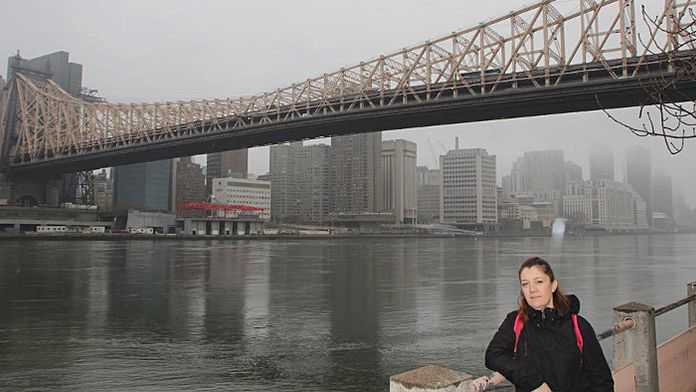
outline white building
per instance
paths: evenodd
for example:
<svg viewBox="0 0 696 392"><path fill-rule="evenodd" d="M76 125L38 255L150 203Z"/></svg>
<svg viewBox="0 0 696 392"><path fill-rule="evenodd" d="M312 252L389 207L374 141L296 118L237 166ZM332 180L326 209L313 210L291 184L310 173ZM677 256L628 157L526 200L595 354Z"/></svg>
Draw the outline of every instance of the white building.
<svg viewBox="0 0 696 392"><path fill-rule="evenodd" d="M231 177L213 179L212 190L213 202L218 204L237 205L245 205L260 208L264 208L259 217L264 221L270 221L271 211L271 183L267 181L246 179L242 179Z"/></svg>
<svg viewBox="0 0 696 392"><path fill-rule="evenodd" d="M592 224L592 188L589 183L579 182L569 182L566 187L566 192L563 198L563 216L572 222L578 224Z"/></svg>
<svg viewBox="0 0 696 392"><path fill-rule="evenodd" d="M478 148L468 149L461 149L457 148L440 157L440 171L442 176L440 198L440 215L442 223L453 224L497 224L496 155L489 155L485 149Z"/></svg>
<svg viewBox="0 0 696 392"><path fill-rule="evenodd" d="M383 204L385 212L392 212L395 217L395 223L400 224L416 223L417 213L416 180L416 144L407 140L400 139L382 141L382 174Z"/></svg>
<svg viewBox="0 0 696 392"><path fill-rule="evenodd" d="M569 183L566 189L566 193L563 199L563 216L577 223L603 226L610 229L634 229L647 227L647 219L643 219L641 214L645 214L645 203L630 185L609 179L603 179L578 183Z"/></svg>

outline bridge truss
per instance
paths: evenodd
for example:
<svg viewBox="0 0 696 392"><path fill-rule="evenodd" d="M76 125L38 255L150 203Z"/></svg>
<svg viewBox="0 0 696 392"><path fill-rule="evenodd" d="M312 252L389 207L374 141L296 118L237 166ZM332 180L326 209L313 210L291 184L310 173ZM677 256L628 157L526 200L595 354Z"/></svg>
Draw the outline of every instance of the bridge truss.
<svg viewBox="0 0 696 392"><path fill-rule="evenodd" d="M615 80L637 78L656 70L669 73L676 63L669 60L676 48L693 50L693 37L684 37L682 26L693 16L692 7L695 0L666 0L662 12L651 26L640 26L641 18L633 0L578 0L579 10L564 16L553 6L554 0L545 0L478 25L449 35L266 93L238 98L147 104L125 104L91 103L74 98L50 80L34 80L18 73L4 90L8 111L4 116L0 160L11 167L20 167L43 162L196 137L207 134L239 132L265 125L367 110L471 97L491 96L504 91L547 88L572 83L588 83L598 78ZM638 27L647 32L638 43Z"/></svg>

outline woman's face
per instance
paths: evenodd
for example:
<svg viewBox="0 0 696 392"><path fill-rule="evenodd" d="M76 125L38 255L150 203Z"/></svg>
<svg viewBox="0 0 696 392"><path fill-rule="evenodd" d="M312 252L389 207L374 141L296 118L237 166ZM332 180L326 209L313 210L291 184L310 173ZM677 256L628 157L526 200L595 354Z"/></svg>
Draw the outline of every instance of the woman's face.
<svg viewBox="0 0 696 392"><path fill-rule="evenodd" d="M559 285L557 281L551 282L549 277L540 266L533 266L528 268L524 268L520 274L520 283L523 294L529 306L536 310L542 310L547 307L553 308L553 294Z"/></svg>

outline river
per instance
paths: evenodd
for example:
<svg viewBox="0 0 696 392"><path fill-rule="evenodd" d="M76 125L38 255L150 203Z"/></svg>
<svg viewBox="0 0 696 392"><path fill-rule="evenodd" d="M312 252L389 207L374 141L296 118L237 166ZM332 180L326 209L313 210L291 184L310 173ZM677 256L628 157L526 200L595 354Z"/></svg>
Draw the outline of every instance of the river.
<svg viewBox="0 0 696 392"><path fill-rule="evenodd" d="M388 376L432 363L477 374L487 374L482 362L486 346L505 314L514 309L519 290L516 275L520 262L535 254L550 260L563 289L580 297L582 314L598 332L610 327L613 307L633 300L658 307L684 297L688 281L696 281L696 234L597 237L462 239L412 238L376 239L177 241L0 241L0 389L74 391L122 390L137 391L176 390L295 391L388 391ZM660 343L686 327L686 311L683 307L658 318L657 332ZM611 364L611 338L602 343Z"/></svg>

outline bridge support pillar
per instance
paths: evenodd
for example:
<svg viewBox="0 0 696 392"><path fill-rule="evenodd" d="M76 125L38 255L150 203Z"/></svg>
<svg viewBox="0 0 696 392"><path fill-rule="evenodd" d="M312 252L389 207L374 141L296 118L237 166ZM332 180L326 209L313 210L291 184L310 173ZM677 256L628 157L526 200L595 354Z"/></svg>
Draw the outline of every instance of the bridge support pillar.
<svg viewBox="0 0 696 392"><path fill-rule="evenodd" d="M19 205L43 205L49 207L59 207L59 199L62 182L60 179L9 179L6 173L0 173L0 199L4 199L9 203Z"/></svg>
<svg viewBox="0 0 696 392"><path fill-rule="evenodd" d="M688 317L689 327L692 327L696 325L696 301L691 301L688 305ZM687 296L691 296L696 294L696 282L692 282L687 284Z"/></svg>
<svg viewBox="0 0 696 392"><path fill-rule="evenodd" d="M635 322L635 326L622 333L614 335L614 344L613 367L618 369L633 362L635 370L635 392L659 392L657 350L656 341L654 308L640 303L631 302L614 308L613 322L617 323L629 318Z"/></svg>

